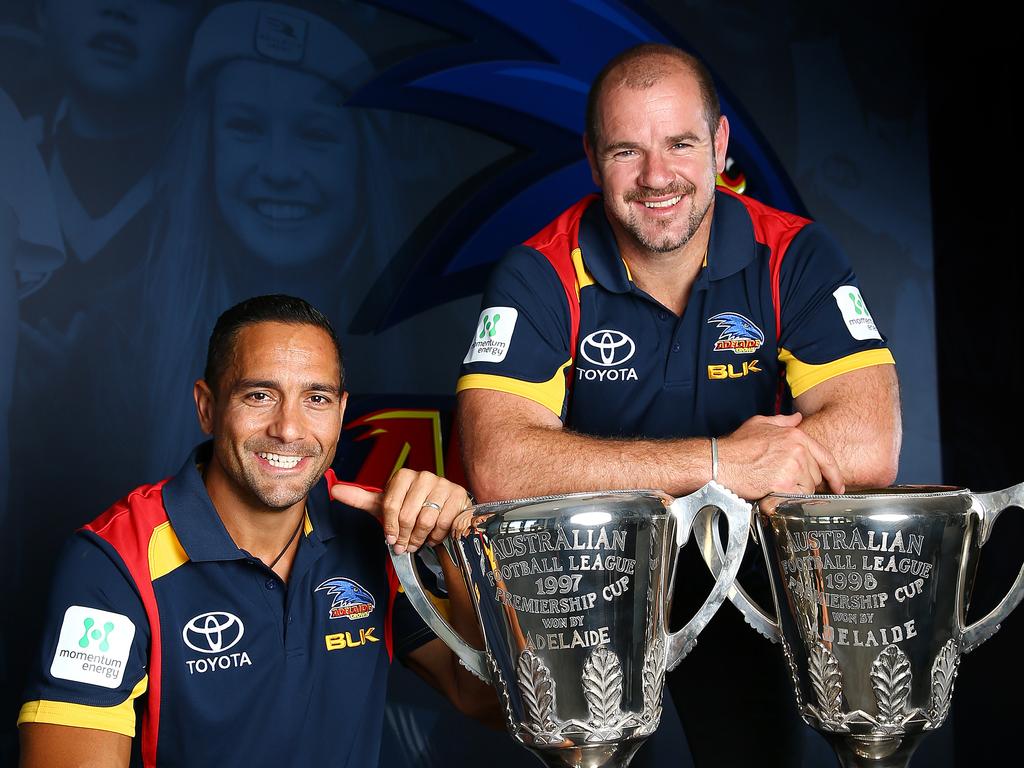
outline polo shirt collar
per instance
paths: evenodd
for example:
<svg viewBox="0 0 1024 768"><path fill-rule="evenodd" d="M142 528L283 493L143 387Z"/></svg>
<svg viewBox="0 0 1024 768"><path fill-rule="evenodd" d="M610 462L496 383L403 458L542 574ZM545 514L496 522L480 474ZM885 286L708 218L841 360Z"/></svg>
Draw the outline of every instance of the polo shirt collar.
<svg viewBox="0 0 1024 768"><path fill-rule="evenodd" d="M209 461L212 453L212 441L208 441L195 448L177 474L168 480L164 486L162 496L166 512L177 537L189 559L195 562L244 559L250 557L233 542L214 507L197 466ZM314 531L311 535L322 541L332 538L336 532L330 513L326 482L322 479L311 489L307 502L307 512Z"/></svg>
<svg viewBox="0 0 1024 768"><path fill-rule="evenodd" d="M606 290L615 293L627 293L631 291L632 284L625 264L621 256L612 230L606 216L602 197L597 197L584 213L580 223L579 243L586 269L597 283Z"/></svg>
<svg viewBox="0 0 1024 768"><path fill-rule="evenodd" d="M716 191L712 224L708 247L706 279L713 281L725 278L746 268L756 256L753 226L744 204L727 193ZM603 198L597 197L584 213L580 224L579 241L586 268L597 283L610 292L628 293L632 285L625 263L622 259L604 209Z"/></svg>
<svg viewBox="0 0 1024 768"><path fill-rule="evenodd" d="M753 225L745 206L737 198L717 190L707 256L707 279L713 281L725 278L743 270L754 260L756 253Z"/></svg>

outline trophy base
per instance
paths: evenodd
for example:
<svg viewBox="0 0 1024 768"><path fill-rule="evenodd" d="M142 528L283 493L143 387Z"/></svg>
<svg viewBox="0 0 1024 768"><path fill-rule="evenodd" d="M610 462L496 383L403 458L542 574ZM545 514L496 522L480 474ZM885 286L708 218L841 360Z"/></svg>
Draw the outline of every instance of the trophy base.
<svg viewBox="0 0 1024 768"><path fill-rule="evenodd" d="M925 734L921 733L887 736L879 736L827 733L823 733L831 744L843 768L906 768L921 739Z"/></svg>
<svg viewBox="0 0 1024 768"><path fill-rule="evenodd" d="M631 738L617 742L570 747L548 748L527 747L549 768L625 768L647 737Z"/></svg>

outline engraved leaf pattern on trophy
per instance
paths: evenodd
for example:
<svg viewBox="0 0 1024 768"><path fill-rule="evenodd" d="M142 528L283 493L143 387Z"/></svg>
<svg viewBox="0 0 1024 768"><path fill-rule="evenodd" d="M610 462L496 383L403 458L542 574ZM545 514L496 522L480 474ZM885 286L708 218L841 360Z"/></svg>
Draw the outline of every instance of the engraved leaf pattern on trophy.
<svg viewBox="0 0 1024 768"><path fill-rule="evenodd" d="M642 674L644 702L643 710L640 716L641 724L638 733L647 735L654 732L659 724L662 711L663 692L666 667L666 660L664 643L659 636L650 646L645 658Z"/></svg>
<svg viewBox="0 0 1024 768"><path fill-rule="evenodd" d="M838 661L827 646L820 641L809 646L809 677L818 702L818 713L823 725L835 730L842 725L843 712L842 705L843 681Z"/></svg>
<svg viewBox="0 0 1024 768"><path fill-rule="evenodd" d="M586 737L588 742L614 740L622 737L622 731L618 726L621 719L620 707L623 690L623 679L620 661L614 653L606 648L598 647L592 653L583 668L583 690L591 715L590 726L594 731Z"/></svg>
<svg viewBox="0 0 1024 768"><path fill-rule="evenodd" d="M959 658L956 642L952 639L947 641L933 663L931 677L931 697L928 712L932 727L937 727L942 724L948 714L951 702L952 691L958 668Z"/></svg>
<svg viewBox="0 0 1024 768"><path fill-rule="evenodd" d="M555 701L555 686L550 671L533 651L526 649L520 656L517 670L518 684L525 708L529 726L534 730L534 742L540 744L558 742L563 738L554 719Z"/></svg>
<svg viewBox="0 0 1024 768"><path fill-rule="evenodd" d="M872 664L870 676L878 708L878 720L884 731L900 727L902 717L906 711L910 695L912 674L910 663L905 653L895 645L889 645L883 650Z"/></svg>

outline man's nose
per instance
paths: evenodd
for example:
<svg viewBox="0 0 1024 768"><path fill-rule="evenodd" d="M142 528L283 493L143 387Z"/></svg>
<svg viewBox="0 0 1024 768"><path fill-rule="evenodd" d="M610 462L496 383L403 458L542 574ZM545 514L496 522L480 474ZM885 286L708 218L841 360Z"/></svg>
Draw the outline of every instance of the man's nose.
<svg viewBox="0 0 1024 768"><path fill-rule="evenodd" d="M674 177L665 157L659 152L649 152L644 155L638 180L639 185L647 189L660 190L670 185Z"/></svg>
<svg viewBox="0 0 1024 768"><path fill-rule="evenodd" d="M301 402L285 399L281 403L276 410L273 419L268 428L268 434L284 443L291 443L302 439L306 436Z"/></svg>

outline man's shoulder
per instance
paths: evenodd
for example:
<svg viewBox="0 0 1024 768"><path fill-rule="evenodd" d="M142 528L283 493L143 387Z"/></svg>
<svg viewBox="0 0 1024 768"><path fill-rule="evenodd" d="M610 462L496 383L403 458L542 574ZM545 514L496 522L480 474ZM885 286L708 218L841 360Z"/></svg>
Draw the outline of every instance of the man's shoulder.
<svg viewBox="0 0 1024 768"><path fill-rule="evenodd" d="M580 225L584 215L600 197L591 193L562 212L546 226L524 242L509 248L498 262L490 277L489 287L501 290L517 285L525 289L527 298L545 303L552 298L560 299L567 290L578 284L580 272L583 268L579 252Z"/></svg>
<svg viewBox="0 0 1024 768"><path fill-rule="evenodd" d="M546 255L561 257L567 258L572 249L578 245L578 235L580 222L586 210L600 197L594 193L584 197L566 209L529 239L525 241L523 245Z"/></svg>
<svg viewBox="0 0 1024 768"><path fill-rule="evenodd" d="M110 544L123 555L136 550L148 548L151 537L156 529L169 522L163 499L163 491L167 479L154 483L141 485L116 502L100 515L79 530L96 536Z"/></svg>
<svg viewBox="0 0 1024 768"><path fill-rule="evenodd" d="M720 205L717 211L727 225L736 225L749 222L755 241L771 246L783 241L790 241L804 229L814 230L818 228L811 219L775 208L748 196L739 194L722 187L718 187Z"/></svg>

